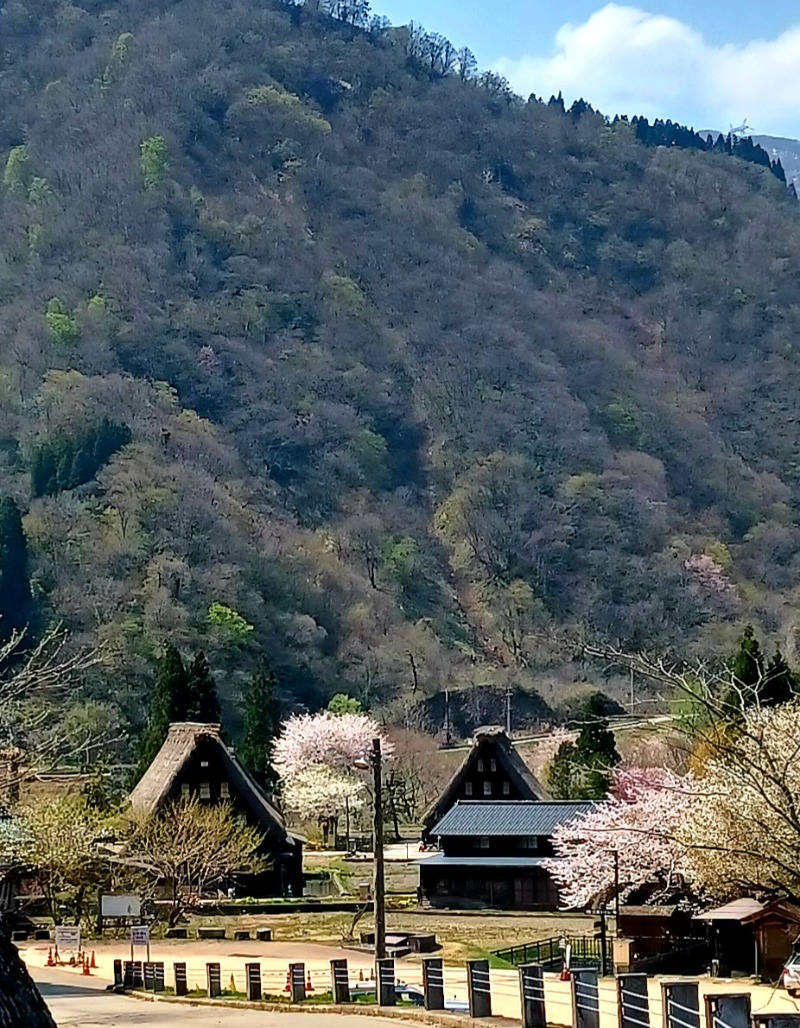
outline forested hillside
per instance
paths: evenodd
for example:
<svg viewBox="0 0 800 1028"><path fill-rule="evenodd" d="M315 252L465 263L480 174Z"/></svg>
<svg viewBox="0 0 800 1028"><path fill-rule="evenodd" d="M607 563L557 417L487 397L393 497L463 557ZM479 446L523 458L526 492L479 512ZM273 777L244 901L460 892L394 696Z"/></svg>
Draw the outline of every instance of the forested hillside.
<svg viewBox="0 0 800 1028"><path fill-rule="evenodd" d="M7 1L0 18L0 486L23 511L34 625L61 618L79 640L106 642L115 668L90 686L136 723L163 642L206 650L231 709L243 674L267 655L286 697L313 707L342 690L397 718L409 702L473 683L543 688L580 677L573 640L589 636L681 653L729 651L746 618L796 656L794 609L800 565L800 458L795 414L800 388L800 223L796 201L771 170L724 152L643 144L632 124L520 97L439 38L365 19L364 3L336 4L332 13L267 0Z"/></svg>

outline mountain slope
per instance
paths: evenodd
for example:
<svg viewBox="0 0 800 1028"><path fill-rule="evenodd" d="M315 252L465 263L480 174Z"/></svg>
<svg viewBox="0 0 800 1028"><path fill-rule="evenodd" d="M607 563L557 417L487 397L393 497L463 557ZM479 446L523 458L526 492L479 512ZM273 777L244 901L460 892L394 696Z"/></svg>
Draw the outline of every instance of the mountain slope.
<svg viewBox="0 0 800 1028"><path fill-rule="evenodd" d="M1 487L24 504L40 615L61 617L82 637L108 640L118 655L119 673L92 687L138 717L153 655L164 639L209 649L230 703L237 699L237 676L267 653L292 699L311 704L344 687L398 717L409 702L453 684L539 685L573 679L571 638L588 633L681 652L724 647L745 617L791 645L798 560L796 406L799 234L797 207L770 172L724 155L642 147L627 124L514 98L497 77L454 73L421 37L377 23L368 31L308 8L231 0L72 5L41 1L2 8L0 147L6 162L0 210ZM85 439L104 419L131 438L98 467ZM208 620L214 602L232 608L254 628L237 633Z"/></svg>

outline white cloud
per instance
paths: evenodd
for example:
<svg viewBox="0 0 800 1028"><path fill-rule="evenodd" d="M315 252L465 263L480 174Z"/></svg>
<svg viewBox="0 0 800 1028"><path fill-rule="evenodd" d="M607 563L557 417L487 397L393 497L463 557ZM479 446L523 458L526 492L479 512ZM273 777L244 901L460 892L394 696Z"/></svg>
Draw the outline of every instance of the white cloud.
<svg viewBox="0 0 800 1028"><path fill-rule="evenodd" d="M562 90L567 103L580 96L605 113L641 114L693 123L696 128L726 128L747 118L758 133L800 136L800 24L771 41L757 40L742 46L712 46L692 27L672 18L612 3L595 12L581 25L566 24L558 31L551 54L495 61L495 70L507 76L518 93L549 96Z"/></svg>

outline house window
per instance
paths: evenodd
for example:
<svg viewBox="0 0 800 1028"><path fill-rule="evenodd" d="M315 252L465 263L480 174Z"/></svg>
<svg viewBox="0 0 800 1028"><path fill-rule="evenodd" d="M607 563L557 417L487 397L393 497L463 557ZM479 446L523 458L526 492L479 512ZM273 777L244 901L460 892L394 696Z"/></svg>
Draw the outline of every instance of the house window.
<svg viewBox="0 0 800 1028"><path fill-rule="evenodd" d="M181 794L183 799L187 801L190 797L191 793L190 783L183 783L181 787Z"/></svg>
<svg viewBox="0 0 800 1028"><path fill-rule="evenodd" d="M497 764L496 759L491 759L490 764L490 768L491 772L495 772L497 769Z"/></svg>
<svg viewBox="0 0 800 1028"><path fill-rule="evenodd" d="M521 848L527 850L536 850L539 848L537 836L530 836L526 837L523 837L520 841Z"/></svg>
<svg viewBox="0 0 800 1028"><path fill-rule="evenodd" d="M502 791L504 796L510 796L510 784L507 780L502 783Z"/></svg>
<svg viewBox="0 0 800 1028"><path fill-rule="evenodd" d="M465 795L469 797L473 796L473 783L468 781L465 785Z"/></svg>
<svg viewBox="0 0 800 1028"><path fill-rule="evenodd" d="M228 781L224 781L220 783L220 799L230 799L230 790Z"/></svg>
<svg viewBox="0 0 800 1028"><path fill-rule="evenodd" d="M484 771L484 763L483 759L479 759L477 763L477 769L480 774Z"/></svg>
<svg viewBox="0 0 800 1028"><path fill-rule="evenodd" d="M199 791L199 795L201 800L208 800L211 798L210 783L206 781L200 782Z"/></svg>
<svg viewBox="0 0 800 1028"><path fill-rule="evenodd" d="M201 761L200 764L201 768L208 768L210 762L206 761Z"/></svg>
<svg viewBox="0 0 800 1028"><path fill-rule="evenodd" d="M491 782L487 780L483 782L483 794L488 797L491 796L492 791Z"/></svg>
<svg viewBox="0 0 800 1028"><path fill-rule="evenodd" d="M479 848L481 849L488 850L490 847L490 838L485 836L484 837L480 837L479 842Z"/></svg>

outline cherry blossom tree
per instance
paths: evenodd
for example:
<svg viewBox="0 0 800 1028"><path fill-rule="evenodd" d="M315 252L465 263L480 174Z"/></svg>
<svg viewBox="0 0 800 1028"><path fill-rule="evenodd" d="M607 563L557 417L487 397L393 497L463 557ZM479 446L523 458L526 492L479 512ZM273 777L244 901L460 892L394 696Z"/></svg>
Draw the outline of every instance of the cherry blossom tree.
<svg viewBox="0 0 800 1028"><path fill-rule="evenodd" d="M366 795L363 782L353 775L346 775L322 764L312 764L287 777L283 792L283 803L286 810L302 821L315 819L321 822L335 823L344 809L349 808L350 814L357 813L365 806Z"/></svg>
<svg viewBox="0 0 800 1028"><path fill-rule="evenodd" d="M311 765L320 765L345 773L351 771L355 761L366 757L371 750L373 738L382 738L384 752L388 753L390 748L379 723L368 715L351 713L337 714L326 711L318 714L293 716L284 724L282 732L276 741L274 752L274 764L282 778L286 779Z"/></svg>
<svg viewBox="0 0 800 1028"><path fill-rule="evenodd" d="M695 795L694 782L661 768L627 768L614 771L611 797L577 820L558 828L554 834L555 857L546 865L560 888L562 904L572 908L583 908L594 902L607 902L615 892L615 862L618 866L620 900L624 902L635 890L651 886L654 895L661 894L684 881L687 851L680 832Z"/></svg>
<svg viewBox="0 0 800 1028"><path fill-rule="evenodd" d="M746 891L784 895L800 900L800 698L775 708L751 708L739 722L705 734L706 758L698 778L698 800L689 809L683 835L690 846L688 853L691 869L699 884L711 895L720 900Z"/></svg>
<svg viewBox="0 0 800 1028"><path fill-rule="evenodd" d="M357 813L364 805L367 793L366 781L354 769L355 762L366 758L371 751L374 739L381 738L383 753L388 756L393 748L376 720L363 713L335 713L326 711L313 715L300 715L289 718L274 746L274 765L281 779L284 803L288 811L302 820L316 819L325 829L325 834L335 833L338 821L343 813Z"/></svg>

